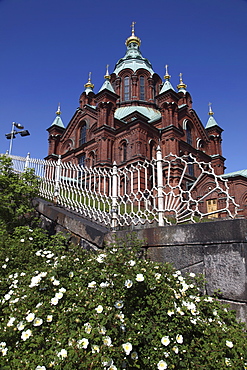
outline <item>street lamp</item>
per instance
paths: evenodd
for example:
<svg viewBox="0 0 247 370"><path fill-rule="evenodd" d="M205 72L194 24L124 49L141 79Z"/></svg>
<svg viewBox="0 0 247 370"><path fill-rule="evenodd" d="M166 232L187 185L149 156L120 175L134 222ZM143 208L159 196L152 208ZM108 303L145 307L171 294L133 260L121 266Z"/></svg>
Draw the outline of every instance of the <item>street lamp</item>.
<svg viewBox="0 0 247 370"><path fill-rule="evenodd" d="M12 147L13 143L13 139L17 136L14 135L19 134L23 137L24 136L29 136L30 134L28 130L23 130L24 128L24 126L18 123L14 122L12 124L12 128L10 133L6 134L5 135L7 139L10 139L9 153L7 154L11 155ZM22 130L20 131L16 131L15 127L16 128Z"/></svg>

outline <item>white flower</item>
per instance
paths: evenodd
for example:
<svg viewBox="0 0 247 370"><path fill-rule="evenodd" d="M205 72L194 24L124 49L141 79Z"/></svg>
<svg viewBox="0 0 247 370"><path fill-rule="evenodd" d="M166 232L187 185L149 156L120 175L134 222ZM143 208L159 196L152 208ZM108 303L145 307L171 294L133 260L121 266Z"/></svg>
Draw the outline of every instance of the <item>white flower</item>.
<svg viewBox="0 0 247 370"><path fill-rule="evenodd" d="M131 353L131 357L133 360L137 360L138 358L138 353L137 352L133 352Z"/></svg>
<svg viewBox="0 0 247 370"><path fill-rule="evenodd" d="M36 254L35 252L36 256L41 256L42 250L37 251Z"/></svg>
<svg viewBox="0 0 247 370"><path fill-rule="evenodd" d="M74 272L72 271L70 273L69 271L69 276L71 279L74 275Z"/></svg>
<svg viewBox="0 0 247 370"><path fill-rule="evenodd" d="M158 369L159 370L167 369L167 363L165 361L161 360L162 361L159 361L157 365Z"/></svg>
<svg viewBox="0 0 247 370"><path fill-rule="evenodd" d="M5 356L7 354L8 348L4 348L0 351L2 351L2 355Z"/></svg>
<svg viewBox="0 0 247 370"><path fill-rule="evenodd" d="M57 299L59 298L55 297L53 298L52 298L50 302L51 302L52 305L57 305L59 300Z"/></svg>
<svg viewBox="0 0 247 370"><path fill-rule="evenodd" d="M17 328L20 332L21 331L24 330L25 326L25 325L22 321L18 323Z"/></svg>
<svg viewBox="0 0 247 370"><path fill-rule="evenodd" d="M94 344L93 346L92 344L92 353L97 353L95 352L99 353L100 349L100 347L99 346Z"/></svg>
<svg viewBox="0 0 247 370"><path fill-rule="evenodd" d="M32 334L31 330L29 329L27 330L22 332L21 339L24 341L26 341Z"/></svg>
<svg viewBox="0 0 247 370"><path fill-rule="evenodd" d="M154 275L157 281L158 280L161 278L161 274L159 273L155 273L155 275Z"/></svg>
<svg viewBox="0 0 247 370"><path fill-rule="evenodd" d="M99 328L99 334L103 334L103 336L106 332L106 328L103 326Z"/></svg>
<svg viewBox="0 0 247 370"><path fill-rule="evenodd" d="M29 240L32 241L34 239L31 237L29 237Z"/></svg>
<svg viewBox="0 0 247 370"><path fill-rule="evenodd" d="M195 277L195 273L192 272L188 275L193 278Z"/></svg>
<svg viewBox="0 0 247 370"><path fill-rule="evenodd" d="M231 366L231 362L230 358L225 358L225 362L226 366ZM244 367L244 369L245 369L245 368Z"/></svg>
<svg viewBox="0 0 247 370"><path fill-rule="evenodd" d="M108 336L104 337L103 338L103 344L107 346L111 346L112 341L110 337Z"/></svg>
<svg viewBox="0 0 247 370"><path fill-rule="evenodd" d="M115 365L111 365L108 369L109 370L117 370L117 367Z"/></svg>
<svg viewBox="0 0 247 370"><path fill-rule="evenodd" d="M32 322L34 320L35 316L35 314L34 313L30 313L26 316L26 320L29 322Z"/></svg>
<svg viewBox="0 0 247 370"><path fill-rule="evenodd" d="M47 367L43 366L38 365L35 369L36 370L46 370L46 368Z"/></svg>
<svg viewBox="0 0 247 370"><path fill-rule="evenodd" d="M104 262L104 258L107 256L104 254L98 254L100 255L96 258L97 262L102 263Z"/></svg>
<svg viewBox="0 0 247 370"><path fill-rule="evenodd" d="M19 241L23 243L25 240L23 238Z"/></svg>
<svg viewBox="0 0 247 370"><path fill-rule="evenodd" d="M51 322L53 318L53 316L51 315L47 315L46 321L49 322Z"/></svg>
<svg viewBox="0 0 247 370"><path fill-rule="evenodd" d="M97 313L101 313L103 310L103 306L102 305L98 305L95 309Z"/></svg>
<svg viewBox="0 0 247 370"><path fill-rule="evenodd" d="M13 324L16 319L17 318L11 317L10 318L7 324L8 327L13 326Z"/></svg>
<svg viewBox="0 0 247 370"><path fill-rule="evenodd" d="M171 317L174 313L174 311L169 309L167 312L168 316L170 316Z"/></svg>
<svg viewBox="0 0 247 370"><path fill-rule="evenodd" d="M4 264L3 266L2 264L2 268L5 269L6 269L7 265L8 264Z"/></svg>
<svg viewBox="0 0 247 370"><path fill-rule="evenodd" d="M128 278L125 282L125 287L127 288L131 288L133 284L133 282L129 279Z"/></svg>
<svg viewBox="0 0 247 370"><path fill-rule="evenodd" d="M82 348L86 349L88 346L89 342L87 338L82 338L82 339L77 341L77 344L78 348Z"/></svg>
<svg viewBox="0 0 247 370"><path fill-rule="evenodd" d="M144 278L143 274L137 274L136 277L136 281L140 282L144 281Z"/></svg>
<svg viewBox="0 0 247 370"><path fill-rule="evenodd" d="M109 286L109 283L107 282L102 282L101 284L100 282L100 287L104 288Z"/></svg>
<svg viewBox="0 0 247 370"><path fill-rule="evenodd" d="M43 302L41 302L37 304L36 307L37 308L38 308L43 305Z"/></svg>
<svg viewBox="0 0 247 370"><path fill-rule="evenodd" d="M178 354L179 351L177 346L175 346L171 349L177 354Z"/></svg>
<svg viewBox="0 0 247 370"><path fill-rule="evenodd" d="M161 342L164 346L168 346L170 342L169 336L164 336L163 338L162 336Z"/></svg>
<svg viewBox="0 0 247 370"><path fill-rule="evenodd" d="M67 350L66 349L62 349L61 351L57 353L57 356L62 358L63 359L67 357Z"/></svg>
<svg viewBox="0 0 247 370"><path fill-rule="evenodd" d="M59 289L59 292L64 293L66 292L66 289L62 287L62 288Z"/></svg>
<svg viewBox="0 0 247 370"><path fill-rule="evenodd" d="M132 344L129 342L122 344L122 346L127 356L128 355L129 355L132 350Z"/></svg>
<svg viewBox="0 0 247 370"><path fill-rule="evenodd" d="M97 282L93 281L92 282L88 284L89 289L90 288L92 288L96 287L96 283Z"/></svg>
<svg viewBox="0 0 247 370"><path fill-rule="evenodd" d="M130 266L133 266L137 263L133 260L131 260L128 262Z"/></svg>
<svg viewBox="0 0 247 370"><path fill-rule="evenodd" d="M118 300L120 301L115 302L114 306L118 309L121 309L124 305L123 301L122 300Z"/></svg>
<svg viewBox="0 0 247 370"><path fill-rule="evenodd" d="M91 333L92 328L91 324L87 322L87 323L84 324L85 330L86 333L89 334Z"/></svg>
<svg viewBox="0 0 247 370"><path fill-rule="evenodd" d="M33 326L38 326L42 325L43 321L41 318L35 318L33 322Z"/></svg>
<svg viewBox="0 0 247 370"><path fill-rule="evenodd" d="M226 340L226 346L230 348L234 347L233 346L233 342L231 341Z"/></svg>
<svg viewBox="0 0 247 370"><path fill-rule="evenodd" d="M60 283L60 281L55 279L52 283L54 284L52 285L58 286Z"/></svg>
<svg viewBox="0 0 247 370"><path fill-rule="evenodd" d="M183 342L183 336L179 334L176 336L176 339L177 343L182 344Z"/></svg>
<svg viewBox="0 0 247 370"><path fill-rule="evenodd" d="M62 292L58 292L55 294L55 298L61 299L63 297L63 293Z"/></svg>

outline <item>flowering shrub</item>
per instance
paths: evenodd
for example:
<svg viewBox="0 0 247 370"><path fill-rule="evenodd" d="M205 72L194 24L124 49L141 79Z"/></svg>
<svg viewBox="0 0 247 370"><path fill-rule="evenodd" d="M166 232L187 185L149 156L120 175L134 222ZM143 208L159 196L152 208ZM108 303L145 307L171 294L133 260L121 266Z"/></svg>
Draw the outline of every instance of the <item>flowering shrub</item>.
<svg viewBox="0 0 247 370"><path fill-rule="evenodd" d="M108 247L103 251L87 252L73 246L66 246L59 237L48 238L38 229L32 230L27 227L16 228L15 233L8 238L9 248L1 248L0 256L1 316L0 339L0 368L4 370L53 370L100 369L108 370L125 369L184 369L188 370L201 369L244 369L244 361L247 357L246 336L242 326L236 322L234 314L211 297L203 295L198 287L200 283L193 273L184 278L180 272L174 270L169 264L153 263L142 258L139 249L133 245L130 249L128 240Z"/></svg>

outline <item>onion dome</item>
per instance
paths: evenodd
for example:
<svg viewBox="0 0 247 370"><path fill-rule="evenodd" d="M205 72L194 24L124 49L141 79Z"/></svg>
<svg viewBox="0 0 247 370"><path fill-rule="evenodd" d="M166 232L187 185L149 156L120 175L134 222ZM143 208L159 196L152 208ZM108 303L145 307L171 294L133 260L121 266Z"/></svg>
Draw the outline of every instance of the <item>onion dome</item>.
<svg viewBox="0 0 247 370"><path fill-rule="evenodd" d="M113 72L117 75L123 70L127 68L131 69L134 73L135 72L140 68L145 69L150 72L151 76L155 72L153 71L152 66L148 59L144 58L141 53L139 49L141 42L141 41L135 34L134 30L134 26L135 22L133 22L132 25L132 34L126 41L127 50L125 56L118 61L115 66L115 68Z"/></svg>
<svg viewBox="0 0 247 370"><path fill-rule="evenodd" d="M177 85L178 91L179 92L183 92L184 94L188 91L186 91L187 85L185 84L184 83L182 79L182 73L179 74L180 79L180 83Z"/></svg>
<svg viewBox="0 0 247 370"><path fill-rule="evenodd" d="M159 94L161 94L166 91L170 89L174 90L173 86L172 85L169 80L170 80L171 77L168 72L168 65L165 66L166 69L166 73L164 77L165 81Z"/></svg>
<svg viewBox="0 0 247 370"><path fill-rule="evenodd" d="M135 34L135 30L134 27L136 23L137 22L132 22L132 26L131 24L132 30L132 35L128 38L127 39L125 43L128 48L129 44L133 43L133 42L137 44L138 44L139 48L140 47L141 41Z"/></svg>
<svg viewBox="0 0 247 370"><path fill-rule="evenodd" d="M89 72L88 82L84 85L86 94L89 94L89 92L93 92L94 84L92 84L91 79L91 72Z"/></svg>

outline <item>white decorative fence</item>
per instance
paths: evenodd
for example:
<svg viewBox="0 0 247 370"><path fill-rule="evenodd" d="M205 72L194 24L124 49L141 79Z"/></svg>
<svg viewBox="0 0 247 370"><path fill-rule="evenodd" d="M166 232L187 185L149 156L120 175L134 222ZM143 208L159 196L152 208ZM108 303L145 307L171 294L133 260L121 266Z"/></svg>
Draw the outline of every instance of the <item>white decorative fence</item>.
<svg viewBox="0 0 247 370"><path fill-rule="evenodd" d="M49 161L27 157L9 156L12 160L14 171L22 172L31 167L40 180L40 187L39 192L41 197L52 201L61 206L75 211L96 222L102 223L111 228L149 223L153 223L160 226L167 224L202 221L202 219L216 217L236 217L238 206L229 194L227 181L220 176L216 176L210 163L198 162L192 155L180 157L171 154L163 159L161 151L158 147L156 160L140 162L126 166L118 166L114 163L111 168L107 167L99 167L89 168L67 162L62 162L60 155L57 161ZM213 209L209 208L210 201L215 202L217 206Z"/></svg>

